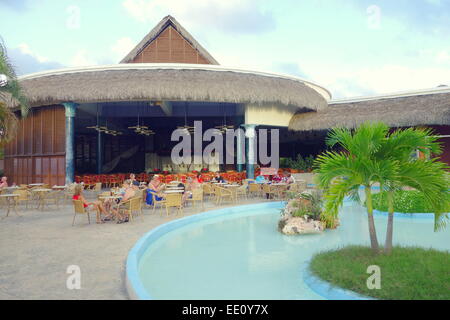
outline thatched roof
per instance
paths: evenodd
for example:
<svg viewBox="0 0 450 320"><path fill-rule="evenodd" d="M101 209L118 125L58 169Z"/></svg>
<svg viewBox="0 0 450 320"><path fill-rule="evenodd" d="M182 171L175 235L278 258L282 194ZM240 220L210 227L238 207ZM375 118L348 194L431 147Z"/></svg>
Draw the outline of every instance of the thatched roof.
<svg viewBox="0 0 450 320"><path fill-rule="evenodd" d="M432 93L388 98L376 98L344 103L334 103L332 101L327 109L316 112L297 113L292 118L289 125L290 130L304 131L315 130L324 130L335 127L341 127L354 128L366 121L381 121L392 127L419 126L420 125L450 125L450 90L443 88Z"/></svg>
<svg viewBox="0 0 450 320"><path fill-rule="evenodd" d="M45 72L24 76L19 79L31 106L58 104L65 101L73 101L79 103L106 102L111 101L137 101L141 100L152 101L199 101L264 104L277 104L295 106L309 110L317 110L327 107L327 102L319 91L324 89L314 84L299 79L235 69L228 69L220 66L202 65L162 64L123 64L117 65L60 70Z"/></svg>
<svg viewBox="0 0 450 320"><path fill-rule="evenodd" d="M187 30L181 26L181 24L172 16L168 15L161 20L138 44L135 48L130 51L119 63L127 63L131 61L154 40L170 25L187 41L209 62L214 65L218 65L219 64L210 54L205 48L201 46Z"/></svg>

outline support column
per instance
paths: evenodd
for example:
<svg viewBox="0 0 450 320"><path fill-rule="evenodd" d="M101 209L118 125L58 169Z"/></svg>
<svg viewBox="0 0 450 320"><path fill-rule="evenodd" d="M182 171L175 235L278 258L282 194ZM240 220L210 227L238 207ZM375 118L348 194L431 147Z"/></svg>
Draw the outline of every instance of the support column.
<svg viewBox="0 0 450 320"><path fill-rule="evenodd" d="M247 141L246 146L247 144L246 153L246 169L247 179L253 179L255 178L254 174L254 170L257 158L256 149L256 125L252 124L246 124L242 126L246 129L245 131L245 135L247 139Z"/></svg>
<svg viewBox="0 0 450 320"><path fill-rule="evenodd" d="M245 152L245 135L243 131L239 128L238 129L237 140L236 155L236 159L237 163L236 167L238 172L242 172L244 169L244 162L245 156L244 158Z"/></svg>
<svg viewBox="0 0 450 320"><path fill-rule="evenodd" d="M74 179L74 119L76 111L78 104L71 102L65 102L61 104L63 104L65 108L66 125L65 136L65 149L66 153L65 158L65 162L66 184L73 183Z"/></svg>
<svg viewBox="0 0 450 320"><path fill-rule="evenodd" d="M97 174L102 174L103 156L103 137L102 132L98 131L97 138L97 152L96 156L97 168Z"/></svg>

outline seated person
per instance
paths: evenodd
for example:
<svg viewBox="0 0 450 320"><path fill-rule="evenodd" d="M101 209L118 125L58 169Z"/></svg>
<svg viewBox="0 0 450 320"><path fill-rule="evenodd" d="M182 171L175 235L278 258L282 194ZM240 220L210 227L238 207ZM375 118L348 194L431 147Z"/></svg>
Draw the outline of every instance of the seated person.
<svg viewBox="0 0 450 320"><path fill-rule="evenodd" d="M94 209L96 209L97 214L96 215L96 222L99 223L104 223L101 218L101 214L105 214L106 216L106 211L100 201L90 202L88 202L85 198L82 193L83 189L82 185L79 184L75 186L74 190L74 194L72 198L74 200L81 200L85 208L90 207Z"/></svg>
<svg viewBox="0 0 450 320"><path fill-rule="evenodd" d="M282 180L282 176L281 176L278 174L274 175L272 178L272 182L275 183L280 183Z"/></svg>
<svg viewBox="0 0 450 320"><path fill-rule="evenodd" d="M155 175L150 182L147 187L146 192L146 204L151 205L153 205L153 199L152 194L155 194L156 201L159 201L163 199L162 190L164 189L165 185L160 182L159 177L160 176Z"/></svg>
<svg viewBox="0 0 450 320"><path fill-rule="evenodd" d="M225 179L221 176L219 172L216 172L214 178L212 180L213 182L224 183L225 181Z"/></svg>
<svg viewBox="0 0 450 320"><path fill-rule="evenodd" d="M198 173L196 179L197 177L197 182L199 183L203 183L204 182L200 173Z"/></svg>
<svg viewBox="0 0 450 320"><path fill-rule="evenodd" d="M265 176L260 174L260 175L256 177L255 182L255 183L264 184L262 183L267 183L268 181Z"/></svg>
<svg viewBox="0 0 450 320"><path fill-rule="evenodd" d="M4 175L1 179L0 184L0 189L2 189L8 187L7 177L5 176Z"/></svg>
<svg viewBox="0 0 450 320"><path fill-rule="evenodd" d="M288 184L292 184L295 183L295 179L294 178L291 174L292 173L288 172L285 175L285 177L284 182Z"/></svg>
<svg viewBox="0 0 450 320"><path fill-rule="evenodd" d="M135 186L139 187L140 183L136 180L136 177L134 173L131 173L130 175L130 179L132 183L133 186Z"/></svg>
<svg viewBox="0 0 450 320"><path fill-rule="evenodd" d="M123 187L120 192L120 197L117 202L118 206L122 203L127 201L132 198L135 194L135 191L131 180L128 179L124 181L123 186ZM121 223L128 222L128 217L126 217L122 214L120 212L117 208L112 208L112 212L118 219L117 223Z"/></svg>
<svg viewBox="0 0 450 320"><path fill-rule="evenodd" d="M193 191L199 188L201 188L201 184L196 180L198 179L193 179L190 177L188 177L187 180L185 190L184 194L183 192L182 201L183 205L184 205L187 199L192 197Z"/></svg>

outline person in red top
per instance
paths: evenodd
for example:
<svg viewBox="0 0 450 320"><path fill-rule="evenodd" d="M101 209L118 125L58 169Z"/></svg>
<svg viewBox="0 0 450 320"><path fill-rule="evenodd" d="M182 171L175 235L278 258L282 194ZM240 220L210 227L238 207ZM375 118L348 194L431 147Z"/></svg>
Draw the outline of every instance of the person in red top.
<svg viewBox="0 0 450 320"><path fill-rule="evenodd" d="M80 200L83 202L83 206L86 208L90 206L91 206L95 209L97 213L96 218L97 223L103 223L101 216L102 213L106 215L106 211L100 201L90 202L88 202L85 198L82 193L82 189L83 190L81 185L76 185L74 191L73 200Z"/></svg>
<svg viewBox="0 0 450 320"><path fill-rule="evenodd" d="M201 174L199 172L197 175L197 182L199 183L203 183L204 181L202 178Z"/></svg>

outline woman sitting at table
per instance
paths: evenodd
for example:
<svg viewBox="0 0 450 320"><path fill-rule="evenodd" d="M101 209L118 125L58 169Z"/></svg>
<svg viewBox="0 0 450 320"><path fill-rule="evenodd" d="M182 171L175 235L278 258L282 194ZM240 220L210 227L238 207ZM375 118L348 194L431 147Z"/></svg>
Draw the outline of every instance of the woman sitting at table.
<svg viewBox="0 0 450 320"><path fill-rule="evenodd" d="M196 180L198 179L193 179L190 177L188 177L187 180L185 191L183 194L182 199L183 206L184 206L187 199L192 197L193 191L199 188L201 188L201 184Z"/></svg>
<svg viewBox="0 0 450 320"><path fill-rule="evenodd" d="M151 180L146 190L146 203L149 205L153 205L153 196L151 195L155 194L155 198L157 202L163 199L163 197L162 192L165 186L165 185L160 182L159 178L156 174Z"/></svg>
<svg viewBox="0 0 450 320"><path fill-rule="evenodd" d="M129 200L134 196L135 196L135 188L134 190L132 180L128 179L123 182L123 187L120 191L119 196L120 196L117 200L117 205L120 206L120 204ZM116 208L112 208L112 212L118 219L117 223L121 223L128 222L128 217L126 217L119 212L121 211Z"/></svg>
<svg viewBox="0 0 450 320"><path fill-rule="evenodd" d="M101 218L101 214L107 215L105 214L107 214L105 209L100 201L90 202L88 202L85 198L82 193L83 189L82 185L79 184L75 186L74 191L73 200L81 200L85 208L90 207L91 207L96 210L97 214L96 215L96 222L99 223L104 223Z"/></svg>

